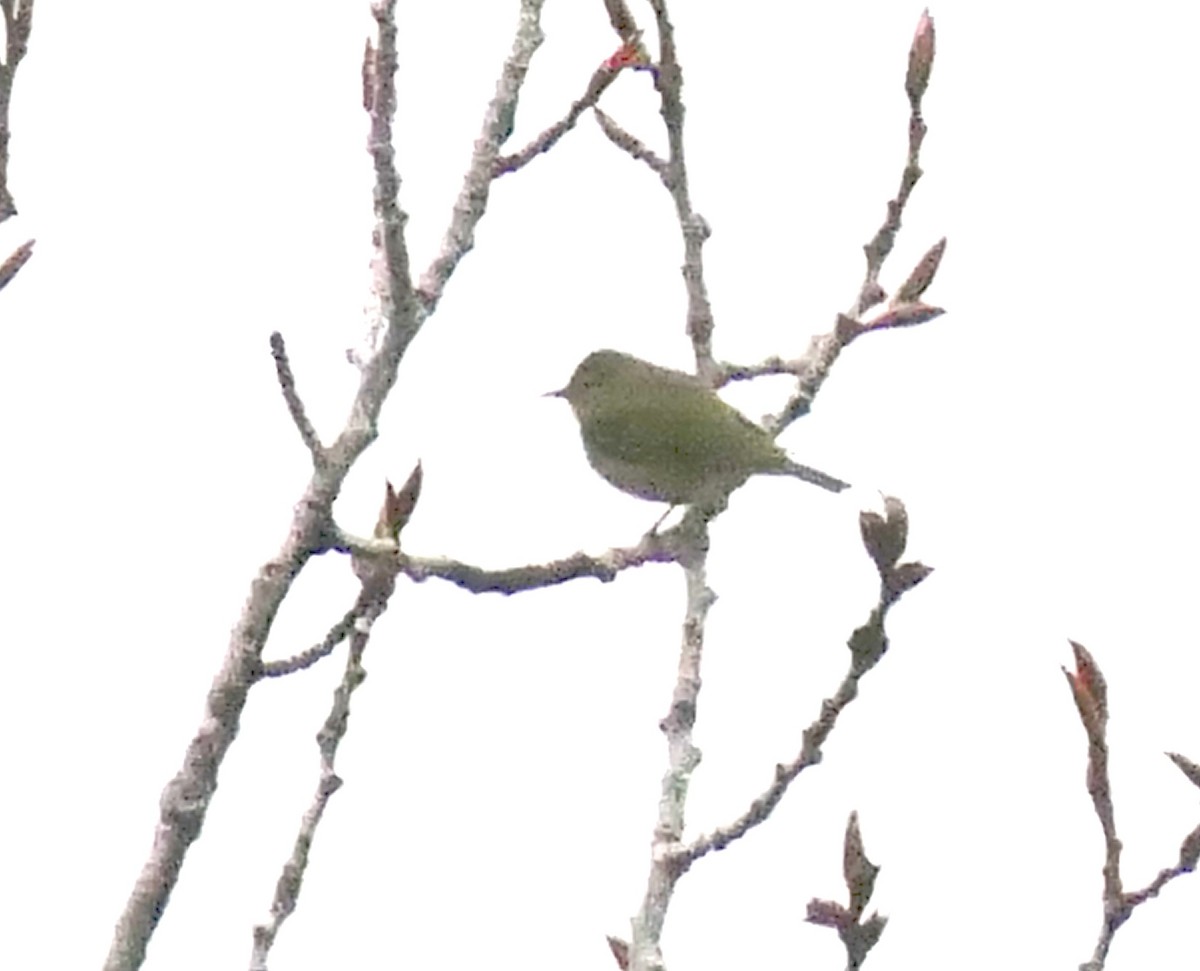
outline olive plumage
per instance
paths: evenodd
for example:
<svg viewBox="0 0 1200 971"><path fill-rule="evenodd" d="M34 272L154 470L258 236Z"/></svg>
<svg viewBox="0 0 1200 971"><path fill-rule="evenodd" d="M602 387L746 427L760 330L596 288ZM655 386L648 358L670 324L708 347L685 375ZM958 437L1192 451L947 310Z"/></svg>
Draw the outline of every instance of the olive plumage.
<svg viewBox="0 0 1200 971"><path fill-rule="evenodd" d="M586 454L593 468L613 486L640 498L678 504L714 501L731 492L755 474L789 474L837 493L849 485L824 473L792 461L764 428L755 424L692 375L658 366L618 351L600 349L581 361L565 389L552 393L569 401L578 422Z"/></svg>

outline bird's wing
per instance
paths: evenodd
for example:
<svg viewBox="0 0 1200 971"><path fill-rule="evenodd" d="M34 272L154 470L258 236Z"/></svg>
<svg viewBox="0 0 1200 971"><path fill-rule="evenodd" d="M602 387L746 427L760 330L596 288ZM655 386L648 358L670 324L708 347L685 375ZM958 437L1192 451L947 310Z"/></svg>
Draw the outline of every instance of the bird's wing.
<svg viewBox="0 0 1200 971"><path fill-rule="evenodd" d="M732 485L740 482L749 470L765 470L774 464L774 446L763 441L764 431L731 407L709 408L712 402L700 397L661 395L651 402L647 396L632 394L616 405L611 405L592 425L592 446L625 462L642 464L648 467L675 470L675 478L684 483L707 479L727 480ZM764 458L764 452L769 452L773 458ZM783 454L779 453L780 462L785 461ZM748 437L747 428L755 434Z"/></svg>

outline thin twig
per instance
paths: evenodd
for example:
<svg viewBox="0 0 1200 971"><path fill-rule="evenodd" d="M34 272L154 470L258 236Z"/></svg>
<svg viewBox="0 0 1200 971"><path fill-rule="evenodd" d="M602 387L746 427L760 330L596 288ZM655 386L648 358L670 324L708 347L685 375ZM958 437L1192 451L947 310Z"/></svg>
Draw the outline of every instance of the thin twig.
<svg viewBox="0 0 1200 971"><path fill-rule="evenodd" d="M358 618L360 608L356 605L331 627L321 642L288 658L262 663L259 676L264 679L285 676L309 668L328 655L351 633Z"/></svg>
<svg viewBox="0 0 1200 971"><path fill-rule="evenodd" d="M918 156L927 130L921 111L921 99L924 93L924 87L915 92L910 88L910 108L908 152L896 196L887 203L885 218L873 237L864 247L867 264L860 291L847 315L857 321L866 310L885 299L885 292L878 281L881 270L894 245L905 209L912 192L923 173ZM910 65L915 54L924 50L928 61L925 72L925 84L932 65L935 32L932 19L926 11L920 19L910 52Z"/></svg>
<svg viewBox="0 0 1200 971"><path fill-rule="evenodd" d="M628 950L629 971L663 971L661 946L662 931L674 889L685 868L679 866L679 852L684 834L687 797L692 775L702 756L691 735L696 717L701 681L701 669L707 614L716 596L706 583L706 564L708 544L707 514L693 506L688 512L682 525L690 528L692 540L683 560L687 597L676 679L670 710L659 726L667 739L668 767L661 781L657 820L652 839L651 864L643 900L631 922L632 936Z"/></svg>
<svg viewBox="0 0 1200 971"><path fill-rule="evenodd" d="M861 315L887 297L877 279L893 246L901 225L901 219L914 187L922 174L918 157L927 129L921 113L921 102L932 66L934 54L934 24L927 11L920 17L909 53L909 75L905 80L911 108L907 154L896 197L888 202L884 221L864 249L867 263L863 281L849 311L838 315L830 332L813 337L802 359L805 365L793 393L782 409L768 423L772 430L778 432L811 410L812 404L845 346L862 333L899 325L905 311L900 307L892 323L863 324ZM925 308L934 311L918 319L916 314L908 322L917 323L932 319L942 313L941 308ZM932 282L932 271L924 282L926 287ZM939 243L938 260L945 243ZM919 75L919 83L914 83L914 77Z"/></svg>
<svg viewBox="0 0 1200 971"><path fill-rule="evenodd" d="M254 928L250 971L266 971L269 953L282 925L295 910L307 868L310 850L329 800L342 787L343 781L336 771L336 755L349 727L350 699L366 677L362 662L373 624L386 609L394 588L394 569L389 582L375 583L381 578L377 575L370 581L364 580L359 600L352 612L356 619L350 630L350 648L342 681L335 690L329 713L317 737L320 760L319 778L313 798L301 821L290 855L277 882L268 920Z"/></svg>
<svg viewBox="0 0 1200 971"><path fill-rule="evenodd" d="M614 30L625 44L636 44L640 38L641 33L629 8L623 0L604 0L611 24Z"/></svg>
<svg viewBox="0 0 1200 971"><path fill-rule="evenodd" d="M520 90L531 59L542 39L539 19L543 0L523 0L520 25L491 104L439 256L422 278L419 300L413 299L403 243L404 213L377 196L393 175L390 121L394 111L395 30L393 1L374 7L380 26L378 45L368 45L364 58L364 101L373 118L371 147L377 170L376 292L383 318L391 322L399 314L409 325L404 331L389 325L382 345L363 367L363 384L378 388L384 397L395 378L395 366L409 341L437 305L445 285L466 252L473 246L474 228L486 210L494 157L510 131ZM366 676L361 662L374 621L385 611L393 593L400 562L395 538L408 518L420 489L420 465L401 491L407 498L407 508L398 511L389 504L403 501L388 484L385 513L376 529L389 535L346 544L362 588L355 610L342 621L351 640L346 672L318 740L322 765L317 789L276 887L270 920L254 929L251 969L266 969L268 956L282 924L295 909L307 865L309 851L328 801L342 783L335 770L335 756L349 725L350 697ZM330 548L328 529L323 535L323 549ZM325 638L328 643L341 632L337 627ZM376 410L368 426L373 433ZM323 645L308 654L318 654Z"/></svg>
<svg viewBox="0 0 1200 971"><path fill-rule="evenodd" d="M1108 714L1106 681L1096 660L1085 647L1071 641L1077 669L1064 672L1075 701L1088 740L1086 784L1104 838L1105 854L1103 870L1103 919L1091 959L1079 966L1081 971L1103 971L1116 932L1129 920L1136 908L1159 894L1168 883L1184 874L1193 872L1200 854L1200 826L1184 837L1176 866L1161 869L1146 887L1134 892L1124 892L1120 864L1122 844L1117 831L1108 759L1109 752L1106 737ZM1174 755L1173 759L1195 784L1192 762Z"/></svg>
<svg viewBox="0 0 1200 971"><path fill-rule="evenodd" d="M517 171L552 148L567 132L574 128L580 116L589 108L594 108L603 94L624 68L653 70L641 41L641 32L624 0L604 0L614 30L622 40L622 47L598 67L590 79L582 97L573 102L561 119L545 129L522 149L517 152L496 158L493 169L494 178Z"/></svg>
<svg viewBox="0 0 1200 971"><path fill-rule="evenodd" d="M368 146L375 174L372 280L371 288L376 304L371 330L372 353L363 364L364 377L368 371L373 383L390 372L394 381L394 366L423 322L413 306L412 282L404 232L408 217L399 204L400 177L395 165L392 127L396 109L397 31L395 20L395 0L373 0L371 10L377 25L377 41L366 45L362 70L363 102L370 119ZM378 390L385 395L391 386L388 380Z"/></svg>
<svg viewBox="0 0 1200 971"><path fill-rule="evenodd" d="M18 213L8 185L8 172L10 131L9 118L12 90L16 68L27 52L32 23L33 0L0 0L0 9L3 13L6 36L5 61L0 67L0 223Z"/></svg>
<svg viewBox="0 0 1200 971"><path fill-rule="evenodd" d="M636 160L643 162L658 176L669 190L669 164L597 107L592 112L604 134L616 145Z"/></svg>
<svg viewBox="0 0 1200 971"><path fill-rule="evenodd" d="M691 507L678 528L681 532L680 559L687 587L687 601L675 688L670 711L660 725L667 739L668 767L662 780L657 823L653 834L651 864L643 899L631 922L632 933L627 952L629 971L662 971L661 943L662 930L676 883L681 873L675 858L684 833L687 795L691 776L701 756L691 737L701 684L701 662L707 612L716 597L706 584L708 521L722 510ZM660 96L660 112L666 129L669 155L659 174L674 203L684 242L683 274L688 301L686 330L691 340L699 375L710 379L714 373L711 342L714 319L704 279L702 248L710 233L709 226L691 206L683 137L684 111L682 96L683 78L665 0L650 0L656 20L660 51L654 81ZM617 136L615 127L605 128L604 119L598 119L610 139L627 153L635 139Z"/></svg>
<svg viewBox="0 0 1200 971"><path fill-rule="evenodd" d="M328 461L315 465L304 493L296 504L288 535L278 554L261 568L253 582L248 600L231 634L226 656L209 692L202 723L189 744L181 768L163 791L153 846L115 928L104 971L133 971L142 964L148 943L168 903L189 848L200 833L216 789L218 771L236 735L249 690L260 679L262 651L279 608L308 559L325 545L333 504L354 461L377 436L378 415L395 378L399 360L420 324L408 284L407 258L403 238L403 216L395 202L399 184L390 147L380 143L389 138L396 100L392 76L396 66L394 0L372 6L378 26L371 148L376 168L376 239L383 256L377 266L380 273L384 335L382 347L365 363L346 427L328 451Z"/></svg>
<svg viewBox="0 0 1200 971"><path fill-rule="evenodd" d="M885 515L864 511L860 516L860 527L865 548L874 562L880 578L879 597L866 622L852 633L847 643L851 653L849 667L833 696L824 700L819 714L804 732L802 748L790 763L776 765L772 782L735 821L695 841L681 853L678 863L683 870L708 853L724 848L767 820L790 786L804 769L821 761L823 757L822 747L834 729L841 713L857 696L859 683L881 660L889 647L885 624L887 613L903 595L925 579L933 571L919 562L900 563L908 536L908 515L902 502L894 497L885 497Z"/></svg>
<svg viewBox="0 0 1200 971"><path fill-rule="evenodd" d="M344 533L335 534L328 548L333 551L348 552L365 561L396 559L399 571L415 582L423 582L431 578L448 581L472 593L498 593L506 595L553 586L583 578L594 578L607 583L615 579L620 572L649 563L677 562L682 538L681 525L660 533L649 533L633 546L613 548L602 554L594 556L579 552L565 558L544 563L492 570L446 558L425 558L396 552L395 545L389 541L357 538Z"/></svg>
<svg viewBox="0 0 1200 971"><path fill-rule="evenodd" d="M540 155L548 151L569 131L574 128L579 118L587 109L595 106L604 92L617 77L619 70L602 65L593 73L583 96L571 104L563 118L541 132L528 144L516 153L497 157L493 164L493 178L518 171Z"/></svg>
<svg viewBox="0 0 1200 971"><path fill-rule="evenodd" d="M805 363L802 359L786 360L775 354L756 364L750 365L722 364L718 387L728 382L751 380L764 376L785 375L799 376L804 373Z"/></svg>
<svg viewBox="0 0 1200 971"><path fill-rule="evenodd" d="M326 452L313 425L307 416L305 408L296 388L295 378L287 354L283 336L278 332L273 332L270 336L270 345L278 382L290 415L304 444L312 456L314 465L318 465L326 461Z"/></svg>
<svg viewBox="0 0 1200 971"><path fill-rule="evenodd" d="M708 224L692 207L686 162L683 130L685 111L682 99L683 75L678 60L673 27L668 15L665 0L649 0L655 15L659 41L659 58L656 82L661 98L660 112L666 128L669 152L666 183L673 200L684 240L684 259L682 271L688 297L686 332L691 340L699 374L708 377L715 371L712 353L713 312L704 277L702 247L712 233Z"/></svg>
<svg viewBox="0 0 1200 971"><path fill-rule="evenodd" d="M725 848L768 819L791 785L803 770L820 762L823 757L822 747L835 727L838 718L847 705L857 697L859 680L871 669L859 670L852 662L833 696L822 700L820 714L803 733L803 743L799 752L789 763L776 765L771 783L736 820L694 840L680 854L679 864L684 870L709 852ZM877 626L881 631L886 610L882 598L872 611L866 627Z"/></svg>
<svg viewBox="0 0 1200 971"><path fill-rule="evenodd" d="M884 624L889 608L933 571L919 562L900 563L907 542L908 524L907 511L898 499L885 497L885 516L866 511L859 517L864 545L880 576L880 595L866 622L847 639L851 656L848 670L833 697L822 702L820 714L803 734L802 748L792 763L776 766L774 780L736 821L688 844L683 844L684 812L691 775L701 757L690 736L697 710L705 617L714 597L704 582L704 562L707 546L706 513L692 507L678 529L690 529L693 542L682 547L689 596L683 642L671 710L661 726L668 739L669 769L662 781L658 822L653 837L651 870L643 902L632 922L633 932L630 944L629 971L662 971L664 966L660 946L661 933L674 888L680 877L702 856L729 845L766 820L803 769L821 760L823 747L845 706L857 695L859 681L881 660L889 646Z"/></svg>
<svg viewBox="0 0 1200 971"><path fill-rule="evenodd" d="M540 19L545 0L521 0L520 18L510 55L504 63L495 94L486 111L480 136L476 139L472 159L438 255L421 277L419 289L426 313L431 312L440 300L447 282L462 258L473 248L475 228L486 210L499 150L513 130L520 92L533 56L544 39Z"/></svg>

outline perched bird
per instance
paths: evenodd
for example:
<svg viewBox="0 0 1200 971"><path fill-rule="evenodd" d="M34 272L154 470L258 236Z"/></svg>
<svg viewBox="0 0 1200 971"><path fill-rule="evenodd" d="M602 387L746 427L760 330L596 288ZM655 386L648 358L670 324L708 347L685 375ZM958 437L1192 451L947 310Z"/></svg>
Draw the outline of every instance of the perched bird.
<svg viewBox="0 0 1200 971"><path fill-rule="evenodd" d="M792 462L767 431L750 420L692 375L664 368L615 350L599 350L586 357L577 367L567 387L550 394L568 400L578 421L587 457L595 470L612 485L640 498L678 504L714 501L734 490L755 474L790 474L837 493L849 485L820 471Z"/></svg>

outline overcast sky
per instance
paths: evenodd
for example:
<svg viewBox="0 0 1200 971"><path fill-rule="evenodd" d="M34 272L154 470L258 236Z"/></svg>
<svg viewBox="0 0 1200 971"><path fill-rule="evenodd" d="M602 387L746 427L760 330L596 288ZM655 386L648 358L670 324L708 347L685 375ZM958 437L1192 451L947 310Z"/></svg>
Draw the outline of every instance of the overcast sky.
<svg viewBox="0 0 1200 971"><path fill-rule="evenodd" d="M1101 921L1102 838L1084 786L1086 741L1061 671L1071 637L1090 647L1109 679L1113 778L1128 886L1144 886L1199 821L1196 794L1162 752L1200 757L1197 714L1196 319L1196 15L1182 5L943 2L931 9L939 32L921 180L882 282L893 288L940 236L950 243L929 299L949 312L921 328L865 336L844 354L811 413L781 438L791 453L860 487L838 498L784 478L752 481L713 528L710 617L689 834L735 818L789 758L847 666L846 638L874 605L874 572L858 540L857 511L884 490L908 504L911 554L937 570L890 615L891 649L839 724L821 765L805 773L768 824L684 877L667 923L665 954L672 969L841 967L835 935L801 921L811 897L841 897L841 831L856 809L870 858L883 867L873 904L890 919L872 967L1074 968L1089 956ZM344 353L363 337L372 212L359 68L369 4L268 0L212 7L128 2L40 4L13 96L10 181L21 215L0 228L0 253L36 236L35 256L0 296L0 417L8 458L0 489L8 516L4 576L6 793L0 812L5 967L98 967L152 838L161 789L178 768L255 570L281 543L308 464L277 390L266 338L281 330L312 416L327 439L341 428L357 378ZM319 834L298 911L279 937L274 966L613 968L603 935L624 935L642 894L666 746L656 727L670 700L685 596L677 568L649 565L605 586L588 580L509 598L403 581L371 644L338 768L345 780ZM609 488L587 465L567 406L547 398L588 351L606 345L686 368L681 242L669 198L651 173L611 147L588 117L548 155L496 184L473 250L404 360L379 439L351 474L336 513L347 530L369 533L386 476L400 482L420 457L426 488L404 542L410 551L502 567L635 542L662 510ZM676 3L693 200L714 231L705 253L719 358L744 363L801 352L856 296L862 253L900 179L908 119L902 77L920 5L868 0L813 5ZM207 822L147 957L151 971L242 967L317 778L317 733L345 650L314 670L254 689ZM414 268L435 254L516 21L516 0L404 2L397 149ZM512 145L556 121L616 44L601 3L550 0ZM1110 971L1193 965L1200 882L1183 878L1138 912L1116 938ZM279 616L267 653L278 658L309 646L350 605L357 585L344 559L311 562ZM665 144L650 77L626 72L603 97L604 110L654 147ZM786 398L782 379L728 393L755 418Z"/></svg>

